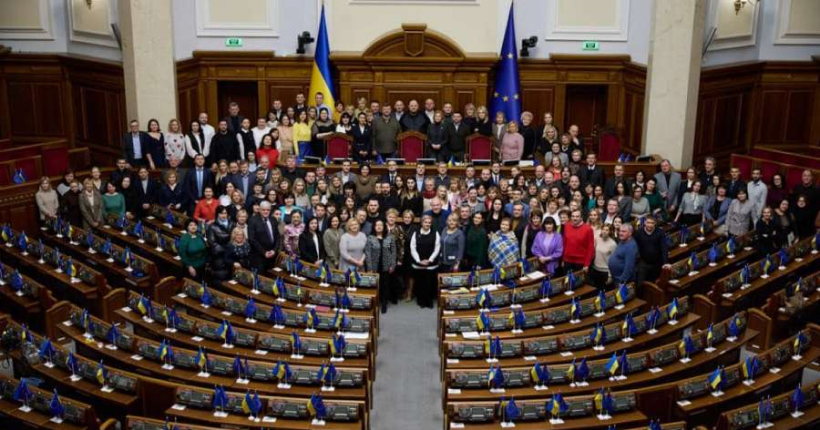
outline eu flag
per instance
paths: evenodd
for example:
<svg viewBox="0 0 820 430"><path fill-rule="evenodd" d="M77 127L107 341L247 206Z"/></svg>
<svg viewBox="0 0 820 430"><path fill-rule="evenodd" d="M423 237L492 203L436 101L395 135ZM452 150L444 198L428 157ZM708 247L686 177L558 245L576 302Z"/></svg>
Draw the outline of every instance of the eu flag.
<svg viewBox="0 0 820 430"><path fill-rule="evenodd" d="M514 120L519 121L522 108L520 94L520 87L517 60L517 53L514 20L514 5L511 5L504 37L500 53L500 63L496 71L496 75L492 97L490 113L492 118L498 112L503 112L507 121Z"/></svg>

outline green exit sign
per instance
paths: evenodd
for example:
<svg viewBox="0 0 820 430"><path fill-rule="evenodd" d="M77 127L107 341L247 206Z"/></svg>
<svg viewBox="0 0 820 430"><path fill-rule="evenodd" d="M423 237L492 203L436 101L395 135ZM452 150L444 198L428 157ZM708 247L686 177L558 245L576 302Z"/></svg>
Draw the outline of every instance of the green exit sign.
<svg viewBox="0 0 820 430"><path fill-rule="evenodd" d="M582 45L582 50L587 51L598 51L599 49L599 42L597 41L584 41Z"/></svg>
<svg viewBox="0 0 820 430"><path fill-rule="evenodd" d="M240 38L229 38L225 39L225 46L228 47L241 47L243 44L243 40Z"/></svg>

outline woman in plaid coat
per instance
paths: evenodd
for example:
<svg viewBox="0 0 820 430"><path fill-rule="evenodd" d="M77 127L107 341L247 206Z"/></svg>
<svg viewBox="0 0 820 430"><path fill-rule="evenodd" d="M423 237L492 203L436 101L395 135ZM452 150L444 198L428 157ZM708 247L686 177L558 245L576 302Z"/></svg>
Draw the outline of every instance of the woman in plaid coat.
<svg viewBox="0 0 820 430"><path fill-rule="evenodd" d="M518 262L520 254L519 246L515 235L511 230L511 222L509 218L503 218L500 224L500 230L491 234L488 252L489 258L492 265L498 267L503 267L511 265Z"/></svg>

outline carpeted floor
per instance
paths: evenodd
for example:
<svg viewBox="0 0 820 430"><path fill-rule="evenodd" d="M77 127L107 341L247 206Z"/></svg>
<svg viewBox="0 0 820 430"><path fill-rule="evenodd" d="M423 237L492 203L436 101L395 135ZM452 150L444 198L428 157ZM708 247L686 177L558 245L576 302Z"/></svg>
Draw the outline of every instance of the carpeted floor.
<svg viewBox="0 0 820 430"><path fill-rule="evenodd" d="M402 303L389 308L387 313L380 317L380 336L378 340L377 377L373 391L374 403L371 419L371 430L400 430L419 429L434 430L442 428L443 419L441 405L440 361L438 353L437 326L437 309L421 309L414 303Z"/></svg>

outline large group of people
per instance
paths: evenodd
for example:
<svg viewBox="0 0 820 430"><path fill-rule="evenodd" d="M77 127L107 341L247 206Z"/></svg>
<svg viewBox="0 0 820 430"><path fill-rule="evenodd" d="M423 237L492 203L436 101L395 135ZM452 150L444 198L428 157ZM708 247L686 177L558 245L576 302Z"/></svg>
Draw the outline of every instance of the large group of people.
<svg viewBox="0 0 820 430"><path fill-rule="evenodd" d="M747 184L733 167L727 177L717 172L715 160L707 157L701 168L689 167L683 176L665 159L658 172L641 170L629 178L619 163L608 176L574 125L561 134L547 112L537 127L528 111L512 121L497 113L492 121L486 107L467 104L461 112L446 102L439 111L432 101L389 104L359 99L357 105L326 106L320 93L310 106L301 93L291 108L276 100L266 118L259 118L254 128L234 102L214 129L203 112L183 131L179 120L171 120L165 133L153 119L144 132L136 120L122 139L123 155L107 178L96 167L83 179L68 171L55 189L45 177L35 198L43 221L58 217L83 228L97 227L111 219L145 217L154 203L189 215L191 220L180 242L179 255L189 277L228 279L234 267L270 270L279 252L342 270L379 272L381 311L399 300L415 298L420 306L433 307L438 273L511 265L523 259L537 257L540 271L555 277L569 271L584 270L592 283L601 288L612 282L654 281L667 263L667 241L660 225L673 222L690 225L706 221L721 235L739 236L755 230L760 252L770 252L816 232L820 194L811 170L804 171L801 184L787 191L783 177L775 174L770 184L763 183L760 170L754 170ZM426 133L429 154L440 161L434 166L416 165L413 174L401 174L395 159L387 162L384 175L372 175L369 162L380 156L388 161L396 152L396 136L407 129ZM467 165L454 176L446 160L463 160L466 136L474 132L492 136L497 156L489 167ZM323 137L336 132L352 136L351 156L331 175L323 164L303 168L304 156L324 156ZM504 160L539 160L526 176L518 166L501 172Z"/></svg>

